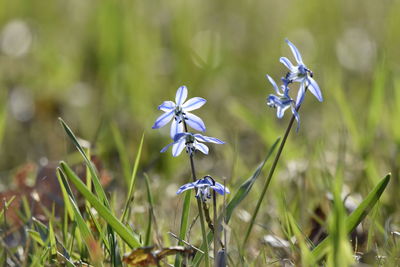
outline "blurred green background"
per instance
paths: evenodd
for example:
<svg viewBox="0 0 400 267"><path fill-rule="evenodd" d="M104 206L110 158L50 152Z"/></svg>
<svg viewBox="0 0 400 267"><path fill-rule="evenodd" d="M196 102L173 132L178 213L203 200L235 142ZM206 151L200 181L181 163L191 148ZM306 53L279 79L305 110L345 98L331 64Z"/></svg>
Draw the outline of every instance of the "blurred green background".
<svg viewBox="0 0 400 267"><path fill-rule="evenodd" d="M276 118L275 111L266 106L266 96L274 91L264 76L268 73L277 81L287 71L279 61L280 56L293 57L283 39L288 38L299 48L308 67L312 70L324 96L323 104L308 94L300 113L302 125L299 132L291 134L272 184L271 195L286 194L296 208L304 204L303 210L310 212L327 190L326 181L333 177L339 161L344 163L345 190L365 195L385 173L392 171L393 179L383 203L387 208L381 212L390 217L394 225L399 225L399 202L396 193L399 189L400 111L400 1L383 0L329 1L200 1L74 0L62 1L0 0L0 177L3 190L8 187L16 168L27 162L42 164L56 163L73 150L56 118L62 117L78 136L90 142L118 185L124 185L124 165L132 165L143 131L145 139L139 174L149 173L158 201L166 196L174 200L175 189L189 178L189 166L184 155L173 159L170 154L159 154L159 150L169 142L169 129L152 130L151 126L159 114L157 107L164 100L174 99L176 89L183 84L189 88L189 97L200 96L209 100L196 114L205 120L208 135L217 137L227 142L224 146L211 145L209 157L199 156L197 162L199 175L210 174L218 178L225 177L233 191L263 158L270 145L282 134L289 120L288 113L282 121ZM274 215L274 196L267 196L261 221ZM240 219L246 220L246 212L251 212L254 199L248 199ZM253 189L255 198L259 196L260 186ZM300 193L306 189L307 196Z"/></svg>

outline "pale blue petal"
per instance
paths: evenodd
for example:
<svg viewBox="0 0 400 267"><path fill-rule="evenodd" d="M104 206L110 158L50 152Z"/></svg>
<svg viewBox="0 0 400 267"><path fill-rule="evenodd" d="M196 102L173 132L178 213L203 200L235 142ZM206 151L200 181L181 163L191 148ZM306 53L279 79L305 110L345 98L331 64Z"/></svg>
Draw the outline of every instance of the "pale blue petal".
<svg viewBox="0 0 400 267"><path fill-rule="evenodd" d="M300 65L304 65L303 60L302 62L302 57L299 51L293 43L292 43L287 39L285 40L286 42L289 46L299 66Z"/></svg>
<svg viewBox="0 0 400 267"><path fill-rule="evenodd" d="M176 194L180 194L185 191L191 189L195 188L194 183L188 183L186 184L181 186L176 193Z"/></svg>
<svg viewBox="0 0 400 267"><path fill-rule="evenodd" d="M167 151L169 147L175 144L175 142L169 144L163 148L162 149L160 152L163 153Z"/></svg>
<svg viewBox="0 0 400 267"><path fill-rule="evenodd" d="M199 108L204 105L207 101L203 98L199 97L195 97L193 98L192 98L187 101L182 105L182 110L183 108L184 112L191 111Z"/></svg>
<svg viewBox="0 0 400 267"><path fill-rule="evenodd" d="M275 91L278 95L281 95L280 91L277 85L273 79L268 75L266 75L267 78L272 85Z"/></svg>
<svg viewBox="0 0 400 267"><path fill-rule="evenodd" d="M200 134L194 134L195 138L200 141L205 142L220 144L224 144L226 143L216 138L212 137L204 136Z"/></svg>
<svg viewBox="0 0 400 267"><path fill-rule="evenodd" d="M322 102L323 100L322 94L320 89L318 85L314 79L310 77L307 78L308 85L308 89L318 100L318 101Z"/></svg>
<svg viewBox="0 0 400 267"><path fill-rule="evenodd" d="M152 127L153 129L157 129L162 127L168 123L172 118L174 115L174 110L173 110L169 112L166 112L160 116L158 117L156 121Z"/></svg>
<svg viewBox="0 0 400 267"><path fill-rule="evenodd" d="M183 122L178 123L174 118L171 125L170 134L171 138L174 139L176 135L183 132L184 130Z"/></svg>
<svg viewBox="0 0 400 267"><path fill-rule="evenodd" d="M277 106L277 116L280 120L284 115L284 111L285 112L287 108L289 108L290 105L285 105L287 106Z"/></svg>
<svg viewBox="0 0 400 267"><path fill-rule="evenodd" d="M181 133L177 133L174 137L173 139L174 141L175 142L182 138L184 137L182 136L190 135L190 133L182 132Z"/></svg>
<svg viewBox="0 0 400 267"><path fill-rule="evenodd" d="M174 143L176 144L173 144L172 151L172 155L175 157L179 156L184 148L185 148L185 138L180 138L182 139L178 139L180 140Z"/></svg>
<svg viewBox="0 0 400 267"><path fill-rule="evenodd" d="M194 129L200 131L204 132L206 129L205 125L201 118L191 113L186 113L185 117L186 121L187 124Z"/></svg>
<svg viewBox="0 0 400 267"><path fill-rule="evenodd" d="M304 83L301 83L300 86L297 96L296 103L296 107L297 107L303 102L305 94L305 87Z"/></svg>
<svg viewBox="0 0 400 267"><path fill-rule="evenodd" d="M228 194L230 193L229 189L227 187L223 188L225 187L221 184L217 182L214 183L216 184L210 187L216 192L221 195Z"/></svg>
<svg viewBox="0 0 400 267"><path fill-rule="evenodd" d="M176 97L175 101L177 106L181 106L183 104L187 97L188 92L186 86L182 86L180 87L179 87L176 93Z"/></svg>
<svg viewBox="0 0 400 267"><path fill-rule="evenodd" d="M201 143L197 143L195 146L195 148L204 154L206 154L207 155L209 151L209 149L206 145Z"/></svg>
<svg viewBox="0 0 400 267"><path fill-rule="evenodd" d="M280 62L286 66L290 71L292 71L296 68L295 67L288 58L284 57L281 57L280 60Z"/></svg>
<svg viewBox="0 0 400 267"><path fill-rule="evenodd" d="M165 101L160 105L159 104L158 109L163 111L166 112L170 111L176 107L174 102L172 101Z"/></svg>

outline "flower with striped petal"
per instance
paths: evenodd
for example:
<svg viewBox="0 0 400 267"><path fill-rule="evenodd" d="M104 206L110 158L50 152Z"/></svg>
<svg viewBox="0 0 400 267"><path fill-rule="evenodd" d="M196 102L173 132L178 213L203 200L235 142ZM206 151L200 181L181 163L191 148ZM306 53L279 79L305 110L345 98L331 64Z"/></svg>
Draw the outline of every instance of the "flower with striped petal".
<svg viewBox="0 0 400 267"><path fill-rule="evenodd" d="M217 193L221 195L229 194L230 192L228 188L221 184L217 182L210 176L205 176L204 178L181 186L176 193L176 194L180 194L185 191L188 190L193 189L197 189L197 190L196 198L200 198L203 202L205 202L212 197L211 196L210 189L212 189Z"/></svg>
<svg viewBox="0 0 400 267"><path fill-rule="evenodd" d="M300 105L304 98L305 92L307 88L321 103L323 100L321 90L316 82L313 78L313 72L309 69L306 66L303 62L302 57L299 51L295 45L286 39L285 41L289 46L291 50L298 65L297 66L293 65L289 59L285 57L280 57L280 62L286 66L289 70L285 78L290 82L300 82L300 89L299 89L296 101L296 106Z"/></svg>
<svg viewBox="0 0 400 267"><path fill-rule="evenodd" d="M171 138L174 138L175 135L184 131L184 122L191 127L196 130L204 132L206 129L205 125L201 118L189 112L202 107L207 101L203 98L199 97L195 97L190 99L185 102L188 92L186 86L182 86L177 89L176 95L175 102L171 101L165 101L160 105L159 105L158 109L165 112L165 113L158 117L152 127L153 129L157 129L163 127L172 120L171 128L170 133Z"/></svg>
<svg viewBox="0 0 400 267"><path fill-rule="evenodd" d="M276 108L277 110L277 116L279 119L283 117L284 116L284 112L290 107L293 114L294 115L297 122L297 131L298 131L300 124L300 120L298 112L296 110L295 102L289 95L289 89L290 91L288 84L284 78L281 80L285 83L279 88L273 79L268 75L266 75L267 78L272 85L276 93L276 95L272 94L269 95L267 99L267 104L269 107Z"/></svg>
<svg viewBox="0 0 400 267"><path fill-rule="evenodd" d="M198 134L189 133L183 132L185 133L179 133L175 135L173 142L164 147L161 151L162 154L167 151L170 146L172 146L172 154L175 158L180 155L184 148L186 148L186 152L191 155L197 150L204 154L208 154L209 149L203 142L213 143L220 144L224 144L224 142L216 138L212 137L205 136Z"/></svg>

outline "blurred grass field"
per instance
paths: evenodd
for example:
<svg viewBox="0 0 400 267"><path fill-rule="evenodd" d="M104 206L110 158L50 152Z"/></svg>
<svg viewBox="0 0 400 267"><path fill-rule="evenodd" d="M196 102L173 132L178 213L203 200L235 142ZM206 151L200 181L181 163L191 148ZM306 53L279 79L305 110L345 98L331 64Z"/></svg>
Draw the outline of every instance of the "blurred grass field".
<svg viewBox="0 0 400 267"><path fill-rule="evenodd" d="M385 257L387 266L399 265L399 259L393 256L400 251L399 243L400 219L399 182L400 164L400 1L343 1L172 1L90 1L56 1L0 0L0 193L19 189L15 176L28 162L36 165L32 180L39 179L45 184L47 179L36 175L47 166L56 166L62 159L73 165L82 161L56 118L62 117L77 136L90 142L92 154L98 158L108 177L106 191L117 217L121 215L141 137L145 136L138 169L130 225L145 236L148 217L148 198L144 176L149 177L158 230L165 246L177 243L166 232L179 232L183 196L175 196L176 189L191 178L186 156L175 158L158 152L169 142L169 129L151 130L152 125L159 114L157 107L162 101L172 99L178 86L187 85L190 97L199 96L207 98L207 103L198 113L207 124L207 135L215 136L227 142L225 146L212 146L208 157L198 156L196 163L199 177L208 174L225 180L233 193L250 176L277 138L282 136L289 119L277 120L274 111L266 106L266 97L273 89L265 78L267 73L277 80L285 70L278 57L292 55L283 39L288 38L299 48L307 65L312 69L325 98L322 104L311 97L306 98L300 113L302 125L298 133L291 133L259 214L243 259L239 254L243 225L247 225L261 191L270 160L248 196L235 212L229 225L229 244L234 262L249 266L265 266L266 262L284 257L300 262L299 254L306 258L307 253L294 249L288 254L265 241L265 236L272 235L288 240L285 221L293 219L308 235L313 229L316 210L320 210L327 217L334 210L329 200L349 195L348 202L356 206L388 172L392 173L390 184L377 205L363 223L361 231L365 241L360 243L357 251ZM345 211L337 210L332 220L342 221ZM332 192L335 182L344 184L341 192ZM56 236L62 230L55 221ZM199 245L200 234L191 241ZM377 260L366 263L378 266ZM190 215L195 215L194 204Z"/></svg>

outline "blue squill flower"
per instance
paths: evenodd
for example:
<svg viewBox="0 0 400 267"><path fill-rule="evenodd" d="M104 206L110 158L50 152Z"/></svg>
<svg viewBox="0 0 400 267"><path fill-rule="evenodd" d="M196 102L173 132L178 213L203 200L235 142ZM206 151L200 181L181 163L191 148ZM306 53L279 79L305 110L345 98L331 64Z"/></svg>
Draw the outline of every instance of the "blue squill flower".
<svg viewBox="0 0 400 267"><path fill-rule="evenodd" d="M306 66L303 62L301 54L293 43L286 39L285 41L289 46L294 56L298 65L297 66L293 65L289 59L285 57L280 57L280 62L284 64L289 70L289 72L285 78L291 82L299 82L300 86L296 101L296 106L298 106L303 100L306 88L321 102L323 101L321 90L316 82L313 78L313 72L309 69Z"/></svg>
<svg viewBox="0 0 400 267"><path fill-rule="evenodd" d="M198 134L189 133L183 132L185 133L180 133L176 134L174 138L174 142L170 143L161 150L161 154L162 153L166 152L171 145L172 147L172 155L175 157L179 156L184 148L186 147L186 152L190 154L190 155L197 150L201 151L204 154L208 154L209 149L206 145L201 142L204 142L220 144L224 144L224 142L216 138L212 137L205 136Z"/></svg>
<svg viewBox="0 0 400 267"><path fill-rule="evenodd" d="M277 116L279 119L283 117L284 116L284 112L289 108L291 108L291 110L298 124L297 129L298 131L300 124L300 120L298 112L296 111L296 107L295 102L289 95L289 89L290 91L288 84L283 77L282 81L285 83L279 88L273 79L268 75L266 75L268 79L272 85L276 93L276 95L272 94L269 95L267 99L267 105L269 106L277 109Z"/></svg>
<svg viewBox="0 0 400 267"><path fill-rule="evenodd" d="M210 188L211 189L212 189L216 192L221 195L229 194L230 192L228 188L221 184L217 182L210 176L206 176L202 179L200 179L194 182L185 184L180 187L176 193L176 194L180 194L185 191L191 189L197 189L197 192L196 197L198 198L200 197L203 202L206 202L206 200L211 198Z"/></svg>
<svg viewBox="0 0 400 267"><path fill-rule="evenodd" d="M189 112L202 107L206 102L205 98L197 97L192 98L185 102L188 92L186 86L182 86L177 89L176 95L175 102L171 101L165 101L157 108L165 112L165 113L158 117L152 127L153 129L157 129L162 127L166 125L173 117L170 133L172 139L178 133L182 133L184 130L183 122L187 123L191 127L196 130L204 132L206 129L205 125L201 118Z"/></svg>

